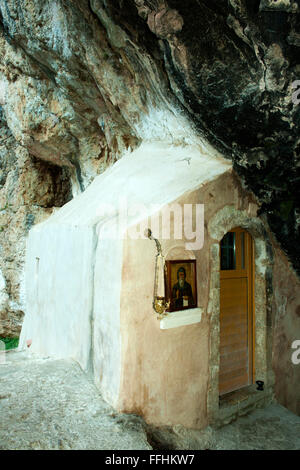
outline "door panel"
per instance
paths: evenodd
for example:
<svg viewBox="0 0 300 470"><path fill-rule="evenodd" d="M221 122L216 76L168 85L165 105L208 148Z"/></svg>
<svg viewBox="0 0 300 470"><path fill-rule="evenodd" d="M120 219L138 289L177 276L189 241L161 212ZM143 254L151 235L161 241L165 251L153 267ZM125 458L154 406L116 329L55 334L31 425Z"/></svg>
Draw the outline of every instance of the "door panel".
<svg viewBox="0 0 300 470"><path fill-rule="evenodd" d="M221 263L220 280L220 360L219 383L219 394L222 395L251 384L253 379L252 366L252 304L251 300L252 292L252 271L251 267L252 257L251 253L252 245L252 240L249 234L241 229L235 229L230 237L227 235L225 241L221 242ZM231 262L233 258L232 253L234 253L235 262Z"/></svg>

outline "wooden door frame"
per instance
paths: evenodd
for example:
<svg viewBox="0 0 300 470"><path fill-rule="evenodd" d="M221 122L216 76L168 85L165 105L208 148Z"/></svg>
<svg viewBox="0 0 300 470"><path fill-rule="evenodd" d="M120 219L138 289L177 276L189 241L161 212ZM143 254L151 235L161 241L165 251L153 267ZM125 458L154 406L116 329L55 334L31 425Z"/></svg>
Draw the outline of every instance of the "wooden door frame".
<svg viewBox="0 0 300 470"><path fill-rule="evenodd" d="M231 206L226 206L215 213L208 223L208 232L210 239L210 270L209 297L207 313L210 326L208 367L209 371L207 399L207 407L208 423L213 424L220 422L219 393L219 356L220 334L220 242L225 234L235 227L240 227L246 230L252 236L253 242L253 294L253 308L254 312L253 325L254 329L253 334L255 366L253 383L257 380L263 380L270 393L274 390L275 377L272 368L272 324L270 320L272 296L273 249L271 240L262 220L254 216L250 216L248 211L239 210Z"/></svg>

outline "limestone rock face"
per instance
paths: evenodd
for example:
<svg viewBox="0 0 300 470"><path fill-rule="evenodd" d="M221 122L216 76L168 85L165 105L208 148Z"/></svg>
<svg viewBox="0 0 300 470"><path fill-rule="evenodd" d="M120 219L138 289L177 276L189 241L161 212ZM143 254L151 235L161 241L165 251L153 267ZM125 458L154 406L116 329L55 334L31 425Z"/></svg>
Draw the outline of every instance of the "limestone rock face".
<svg viewBox="0 0 300 470"><path fill-rule="evenodd" d="M0 249L1 253L0 260L0 336L16 336L19 332L23 315L24 303L23 266L24 262L26 234L33 224L41 221L53 212L53 208L63 205L71 196L70 178L67 172L63 167L59 167L38 159L29 154L28 150L16 141L7 125L3 112L1 110L0 151L1 166L0 175Z"/></svg>
<svg viewBox="0 0 300 470"><path fill-rule="evenodd" d="M23 305L21 283L24 257L24 240L30 226L47 216L89 185L96 175L120 158L125 149L134 148L143 140L161 140L176 144L204 138L234 162L234 166L248 188L252 190L261 204L261 216L266 217L277 238L296 269L300 271L299 236L300 212L298 199L299 171L299 131L300 109L293 83L300 79L299 48L300 40L299 1L287 0L89 0L0 0L0 221L1 271L3 279L0 286L1 320L0 334L16 333L20 327Z"/></svg>

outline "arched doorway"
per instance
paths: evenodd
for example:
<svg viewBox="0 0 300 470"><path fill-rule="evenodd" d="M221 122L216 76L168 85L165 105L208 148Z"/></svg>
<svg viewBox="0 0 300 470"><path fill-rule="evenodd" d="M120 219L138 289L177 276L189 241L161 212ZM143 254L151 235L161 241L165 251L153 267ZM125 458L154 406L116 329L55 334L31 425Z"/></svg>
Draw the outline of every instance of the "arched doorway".
<svg viewBox="0 0 300 470"><path fill-rule="evenodd" d="M211 332L209 339L209 377L207 399L208 423L222 425L228 423L230 419L235 419L243 409L255 408L258 404L272 399L274 391L274 374L272 368L272 312L271 307L272 303L273 249L269 234L261 220L248 210L239 210L232 206L226 206L215 213L208 223L208 231L212 240L210 251L211 267L210 273L209 300L207 311L210 321ZM245 387L242 392L243 397L236 407L236 399L234 391L232 401L225 399L231 395L224 395L225 400L220 400L219 375L220 363L220 242L226 233L232 231L234 227L241 227L251 235L253 242L253 287L255 303L255 315L253 315L253 336L255 347L253 351L255 362L253 360L253 382L260 380L264 381L265 391L256 393L256 387ZM264 393L266 398L261 398Z"/></svg>
<svg viewBox="0 0 300 470"><path fill-rule="evenodd" d="M251 235L244 229L239 227L231 230L225 234L220 243L220 355L219 378L219 395L221 396L252 384L254 379L254 293L253 288L254 284L253 275L253 241Z"/></svg>

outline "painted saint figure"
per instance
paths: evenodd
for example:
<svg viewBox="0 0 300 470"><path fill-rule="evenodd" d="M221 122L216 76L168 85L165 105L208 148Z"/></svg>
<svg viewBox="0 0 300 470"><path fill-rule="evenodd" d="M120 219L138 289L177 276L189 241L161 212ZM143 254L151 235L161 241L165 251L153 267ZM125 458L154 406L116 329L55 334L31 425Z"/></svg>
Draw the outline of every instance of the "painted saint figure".
<svg viewBox="0 0 300 470"><path fill-rule="evenodd" d="M177 272L177 276L178 282L173 286L172 291L172 302L175 308L191 307L194 306L194 302L191 285L186 281L186 271L184 267L180 267Z"/></svg>

